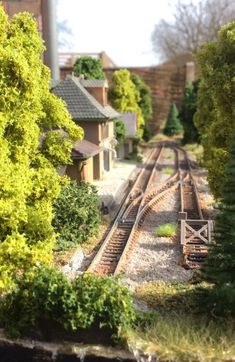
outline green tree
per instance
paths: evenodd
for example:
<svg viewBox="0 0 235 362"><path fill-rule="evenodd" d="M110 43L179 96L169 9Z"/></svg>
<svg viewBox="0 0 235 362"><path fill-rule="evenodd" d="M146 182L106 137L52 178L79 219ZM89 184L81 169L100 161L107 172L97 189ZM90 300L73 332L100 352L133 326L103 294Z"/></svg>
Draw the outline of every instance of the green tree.
<svg viewBox="0 0 235 362"><path fill-rule="evenodd" d="M119 144L123 143L124 139L125 141L126 135L126 130L125 123L120 119L121 120L116 120L115 123L115 134L117 141Z"/></svg>
<svg viewBox="0 0 235 362"><path fill-rule="evenodd" d="M164 134L168 136L171 136L176 135L182 132L182 126L178 117L178 112L177 108L175 104L172 104L169 112L168 115L167 121L164 130Z"/></svg>
<svg viewBox="0 0 235 362"><path fill-rule="evenodd" d="M206 166L208 170L208 179L210 187L215 197L220 197L223 184L225 181L225 167L228 157L229 150L231 146L232 136L235 131L235 99L234 95L235 89L234 83L235 67L235 21L221 28L219 32L217 41L209 43L203 47L198 56L198 61L201 69L202 83L199 90L198 101L198 109L195 118L195 123L199 131L204 149L204 158Z"/></svg>
<svg viewBox="0 0 235 362"><path fill-rule="evenodd" d="M143 135L143 139L148 142L151 137L151 133L148 121L151 117L153 112L151 94L151 90L143 80L137 74L133 73L131 75L131 79L139 93L139 99L138 104L141 109L143 117L145 122L144 124Z"/></svg>
<svg viewBox="0 0 235 362"><path fill-rule="evenodd" d="M141 139L143 135L144 120L141 109L138 103L140 101L140 97L139 93L131 79L131 75L129 71L125 69L114 71L113 77L113 81L112 86L109 91L109 97L112 105L117 111L122 112L136 112L137 116L137 133L139 138Z"/></svg>
<svg viewBox="0 0 235 362"><path fill-rule="evenodd" d="M200 81L198 80L194 82L192 83L194 84L187 84L185 88L184 95L184 99L183 97L181 108L179 113L179 117L184 130L184 134L183 141L184 144L191 143L199 142L199 134L197 129L194 123L194 114L196 113L197 107L197 95Z"/></svg>
<svg viewBox="0 0 235 362"><path fill-rule="evenodd" d="M100 59L96 59L91 57L92 56L83 56L79 58L75 61L74 68L74 75L77 76L83 75L85 79L89 80L90 79L106 79L105 75L103 71L102 66Z"/></svg>
<svg viewBox="0 0 235 362"><path fill-rule="evenodd" d="M203 272L206 279L216 284L217 286L222 287L226 285L235 287L235 231L234 227L235 223L235 137L234 137L229 159L225 169L225 178L226 180L223 186L221 194L221 201L218 208L218 212L216 216L215 225L215 243L210 246L208 259L203 269Z"/></svg>
<svg viewBox="0 0 235 362"><path fill-rule="evenodd" d="M49 71L42 63L41 54L44 49L41 38L38 33L36 22L26 13L16 15L9 21L1 6L0 8L0 150L0 283L0 291L12 286L14 276L26 269L38 263L50 263L52 259L52 251L55 240L55 233L51 224L52 216L52 203L59 193L61 180L54 168L70 162L70 156L72 143L83 136L81 128L75 125L65 107L63 102L50 93L50 76ZM58 133L53 131L59 129Z"/></svg>
<svg viewBox="0 0 235 362"><path fill-rule="evenodd" d="M89 238L97 229L100 218L98 206L99 204L99 198L95 188L92 184L81 182L78 186L75 182L71 182L63 188L61 193L54 205L55 216L53 220L53 224L55 231L59 233L59 236L56 243L56 250L60 251L63 250L67 250L79 244L81 244Z"/></svg>

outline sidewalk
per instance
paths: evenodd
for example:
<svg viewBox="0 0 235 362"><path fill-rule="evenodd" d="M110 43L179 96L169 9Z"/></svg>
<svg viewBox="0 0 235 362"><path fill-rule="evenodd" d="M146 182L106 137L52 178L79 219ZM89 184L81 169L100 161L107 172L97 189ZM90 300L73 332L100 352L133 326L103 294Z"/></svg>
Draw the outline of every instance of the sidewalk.
<svg viewBox="0 0 235 362"><path fill-rule="evenodd" d="M105 174L104 179L100 180L93 181L93 184L97 187L100 198L100 205L103 203L108 209L109 214L111 219L113 219L124 197L127 192L130 185L135 179L142 166L142 165L133 161L120 160L122 161L115 160L114 168Z"/></svg>

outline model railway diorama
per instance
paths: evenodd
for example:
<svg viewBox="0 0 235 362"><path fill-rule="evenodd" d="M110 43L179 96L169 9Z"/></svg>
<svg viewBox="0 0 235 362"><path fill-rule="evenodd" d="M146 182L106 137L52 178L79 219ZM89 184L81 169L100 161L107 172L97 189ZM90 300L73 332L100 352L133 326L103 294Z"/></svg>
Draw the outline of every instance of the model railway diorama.
<svg viewBox="0 0 235 362"><path fill-rule="evenodd" d="M175 173L165 181L154 187L153 184L153 179L158 177L158 168L164 146L163 144L150 151L148 157L121 208L116 217L112 227L102 244L102 245L88 268L88 271L100 274L112 274L116 275L123 271L136 241L141 231L142 226L150 210L160 211L164 197L173 191L178 190L180 194L179 224L180 228L180 243L182 247L183 260L183 267L191 269L198 269L205 260L208 250L207 244L211 242L211 238L213 227L212 220L204 220L200 204L200 200L187 153L186 151L179 147L173 147L175 158Z"/></svg>

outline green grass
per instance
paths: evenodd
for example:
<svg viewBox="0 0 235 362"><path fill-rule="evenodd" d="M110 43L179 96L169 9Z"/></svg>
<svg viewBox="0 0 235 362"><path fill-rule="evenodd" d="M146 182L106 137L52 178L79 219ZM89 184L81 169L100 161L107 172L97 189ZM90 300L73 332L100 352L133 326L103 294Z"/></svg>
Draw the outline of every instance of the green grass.
<svg viewBox="0 0 235 362"><path fill-rule="evenodd" d="M128 333L127 340L132 349L138 349L148 354L155 354L161 360L169 360L177 362L194 362L231 361L235 356L235 329L233 321L222 322L220 321L210 321L206 318L179 314L173 312L166 315L151 313L151 316L145 324L141 323Z"/></svg>
<svg viewBox="0 0 235 362"><path fill-rule="evenodd" d="M198 308L198 298L201 290L210 292L214 287L210 284L201 281L199 284L187 283L169 284L162 282L147 282L136 288L134 295L135 299L144 302L151 308L152 312L139 312L138 321L133 329L128 331L126 338L128 344L131 349L138 350L150 355L153 354L163 361L170 360L176 362L207 362L232 361L235 357L235 319L230 316L226 318L218 317L214 318L212 310L207 310L204 298L201 301L201 307ZM193 281L200 280L200 274Z"/></svg>
<svg viewBox="0 0 235 362"><path fill-rule="evenodd" d="M169 223L165 224L155 228L154 230L157 235L157 236L162 237L173 237L176 233L177 228L177 224L173 223Z"/></svg>
<svg viewBox="0 0 235 362"><path fill-rule="evenodd" d="M172 168L168 167L167 167L163 169L163 173L166 174L171 175L175 172L174 171Z"/></svg>
<svg viewBox="0 0 235 362"><path fill-rule="evenodd" d="M174 156L173 153L170 153L166 155L166 158L169 159L173 159Z"/></svg>

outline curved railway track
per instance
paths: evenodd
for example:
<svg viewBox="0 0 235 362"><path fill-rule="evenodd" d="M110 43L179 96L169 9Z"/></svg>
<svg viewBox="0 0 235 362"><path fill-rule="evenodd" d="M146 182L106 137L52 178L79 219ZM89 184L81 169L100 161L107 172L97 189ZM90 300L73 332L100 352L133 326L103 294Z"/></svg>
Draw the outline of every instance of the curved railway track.
<svg viewBox="0 0 235 362"><path fill-rule="evenodd" d="M132 250L140 234L144 220L151 210L160 211L161 203L168 194L179 188L180 194L181 206L179 216L181 231L181 241L184 258L184 265L188 268L198 268L205 259L207 252L207 248L206 244L209 240L208 231L211 226L210 221L203 220L199 199L189 160L186 152L182 149L177 147L173 147L175 155L175 173L168 179L157 187L153 187L152 183L156 176L158 164L162 153L163 145L156 150L153 150L138 177L129 195L120 210L111 229L98 252L88 268L88 271L100 274L118 274L123 271Z"/></svg>
<svg viewBox="0 0 235 362"><path fill-rule="evenodd" d="M159 161L163 147L163 145L151 152L149 157L133 186L128 198L127 198L118 214L114 223L111 229L98 252L88 268L88 272L93 272L101 274L114 274L120 258L125 248L126 243L128 240L141 206L142 206L142 199L144 194L149 188L152 178L155 177L157 165Z"/></svg>

